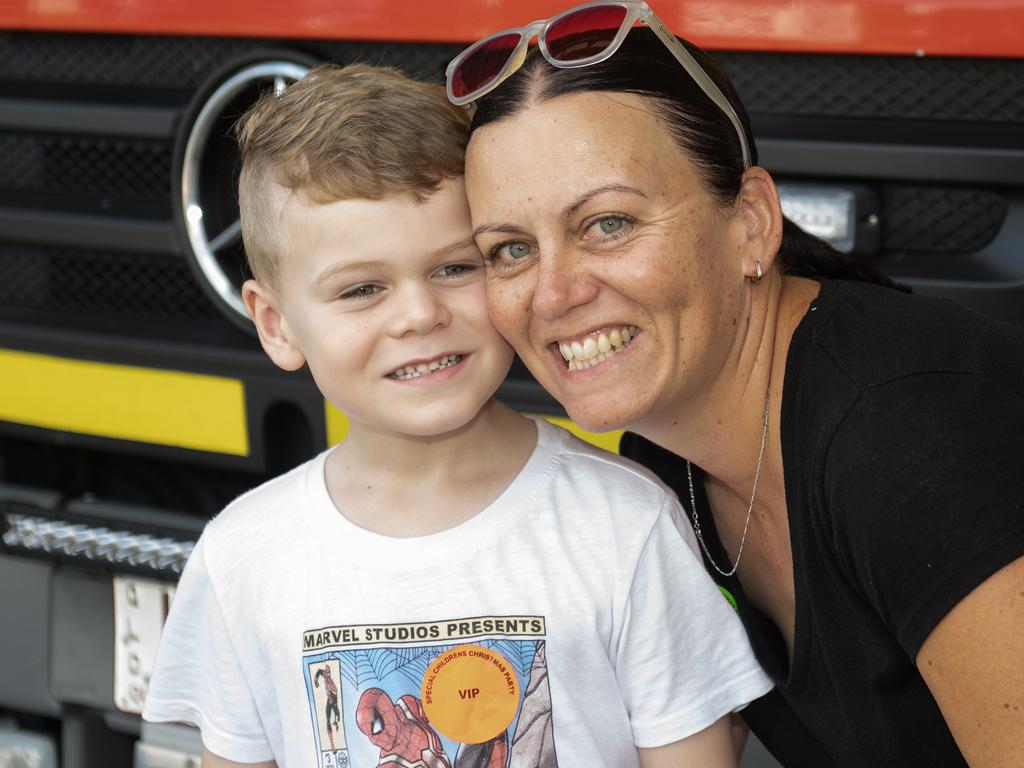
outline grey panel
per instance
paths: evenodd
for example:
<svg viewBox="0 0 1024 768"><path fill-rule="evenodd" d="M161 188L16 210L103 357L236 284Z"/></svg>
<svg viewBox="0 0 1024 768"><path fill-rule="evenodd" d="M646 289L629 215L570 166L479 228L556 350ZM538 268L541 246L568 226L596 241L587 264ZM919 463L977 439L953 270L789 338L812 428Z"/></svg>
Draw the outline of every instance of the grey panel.
<svg viewBox="0 0 1024 768"><path fill-rule="evenodd" d="M50 694L47 683L48 675L49 599L52 572L52 566L47 563L4 555L0 555L0 584L5 585L0 591L0 614L3 618L4 629L0 634L0 706L34 714L53 716L59 714L60 705Z"/></svg>
<svg viewBox="0 0 1024 768"><path fill-rule="evenodd" d="M57 747L53 738L47 735L19 729L11 723L0 721L0 766L7 768L57 768Z"/></svg>
<svg viewBox="0 0 1024 768"><path fill-rule="evenodd" d="M757 141L759 162L773 173L835 178L839 177L893 179L990 184L994 183L1017 184L1024 174L1024 151L1016 149L999 149L898 144L891 144L764 138Z"/></svg>
<svg viewBox="0 0 1024 768"><path fill-rule="evenodd" d="M781 768L781 766L754 735L750 733L740 764L740 768Z"/></svg>
<svg viewBox="0 0 1024 768"><path fill-rule="evenodd" d="M96 105L64 102L51 102L42 100L0 99L0 128L24 131L61 133L67 131L69 126L74 126L76 132L154 138L168 138L172 136L177 112L169 108L131 106L111 104Z"/></svg>
<svg viewBox="0 0 1024 768"><path fill-rule="evenodd" d="M0 231L7 238L57 246L63 245L77 247L107 248L170 256L179 253L179 248L169 224L125 217L100 217L44 210L0 207Z"/></svg>
<svg viewBox="0 0 1024 768"><path fill-rule="evenodd" d="M113 709L113 590L110 576L69 568L59 570L54 574L52 588L51 639L51 693L60 701L107 709Z"/></svg>
<svg viewBox="0 0 1024 768"><path fill-rule="evenodd" d="M102 717L96 713L86 710L75 711L71 709L63 718L61 724L61 768L126 768L131 765L135 741L134 737L112 731L107 728Z"/></svg>
<svg viewBox="0 0 1024 768"><path fill-rule="evenodd" d="M142 721L142 736L135 746L135 759L134 768L198 768L202 751L202 743L199 731L194 727L181 724L163 723L151 723Z"/></svg>

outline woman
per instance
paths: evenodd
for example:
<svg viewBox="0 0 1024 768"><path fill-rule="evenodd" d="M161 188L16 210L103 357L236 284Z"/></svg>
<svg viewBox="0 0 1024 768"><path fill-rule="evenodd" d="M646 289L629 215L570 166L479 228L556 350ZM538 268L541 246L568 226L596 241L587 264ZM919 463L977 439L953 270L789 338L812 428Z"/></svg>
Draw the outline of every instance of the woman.
<svg viewBox="0 0 1024 768"><path fill-rule="evenodd" d="M783 220L773 179L759 166L745 113L724 73L699 49L679 46L642 2L588 4L515 33L500 33L467 50L449 66L449 94L459 103L476 102L466 175L477 242L487 261L492 318L542 385L560 401L574 421L591 430L630 428L622 452L652 467L681 495L706 555L708 569L735 603L760 659L779 687L744 713L745 720L785 765L1024 766L1024 333L943 302L912 297L882 285L829 278L850 267L828 248ZM538 34L542 49L522 57L529 39Z"/></svg>

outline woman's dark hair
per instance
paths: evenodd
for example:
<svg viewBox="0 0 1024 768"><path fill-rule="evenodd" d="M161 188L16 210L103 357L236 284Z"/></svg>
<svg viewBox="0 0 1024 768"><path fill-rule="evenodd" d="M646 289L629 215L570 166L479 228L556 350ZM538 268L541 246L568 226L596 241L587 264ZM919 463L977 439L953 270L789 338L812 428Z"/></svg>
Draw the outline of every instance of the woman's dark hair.
<svg viewBox="0 0 1024 768"><path fill-rule="evenodd" d="M533 48L519 71L477 102L471 126L472 131L520 112L532 103L574 93L602 91L630 93L650 98L679 147L694 164L706 188L723 204L730 204L739 193L744 169L740 142L732 123L686 72L651 30L640 28L631 31L615 54L601 63L577 68L554 68ZM853 279L893 286L892 282L869 264L847 257L787 219L784 223L782 243L777 258L784 273L807 277L825 277ZM738 115L751 151L751 164L757 163L757 153L749 118L729 78L716 61L699 48L681 38L682 43L724 94Z"/></svg>

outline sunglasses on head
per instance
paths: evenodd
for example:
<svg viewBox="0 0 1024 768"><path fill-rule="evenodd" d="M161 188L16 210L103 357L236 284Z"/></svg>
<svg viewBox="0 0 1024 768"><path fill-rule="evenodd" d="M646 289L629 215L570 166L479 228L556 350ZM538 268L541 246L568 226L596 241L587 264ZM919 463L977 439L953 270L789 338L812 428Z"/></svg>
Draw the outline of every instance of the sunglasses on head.
<svg viewBox="0 0 1024 768"><path fill-rule="evenodd" d="M694 81L728 118L735 128L741 146L744 168L750 167L750 150L738 116L722 92L701 66L643 0L599 0L574 7L548 19L538 20L520 28L497 32L470 46L449 63L446 72L448 98L456 105L467 104L488 93L519 69L525 60L530 42L536 35L541 53L551 65L561 68L583 67L604 61L615 53L630 30L637 24L650 27Z"/></svg>

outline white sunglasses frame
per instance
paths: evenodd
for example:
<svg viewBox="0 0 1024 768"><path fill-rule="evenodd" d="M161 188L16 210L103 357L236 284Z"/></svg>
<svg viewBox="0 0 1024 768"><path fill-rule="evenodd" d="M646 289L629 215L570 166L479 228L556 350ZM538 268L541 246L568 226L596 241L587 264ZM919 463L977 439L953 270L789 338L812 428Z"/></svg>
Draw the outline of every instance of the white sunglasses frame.
<svg viewBox="0 0 1024 768"><path fill-rule="evenodd" d="M597 0L570 8L548 19L536 20L522 27L503 30L487 36L465 49L449 63L446 69L446 85L448 98L453 104L465 106L493 90L522 66L533 38L537 37L541 53L552 66L569 69L592 65L608 59L616 52L631 29L638 23L651 29L710 100L723 112L733 125L740 143L744 169L751 167L751 154L747 139L738 115L720 89L695 59L644 0ZM546 33L551 26L568 16L590 8L610 6L623 7L626 14L618 30L606 49L595 55L569 62L559 61L552 56L547 46ZM508 61L489 84L461 97L455 97L452 91L452 77L459 65L479 48L497 38L519 34L519 41L510 54Z"/></svg>

